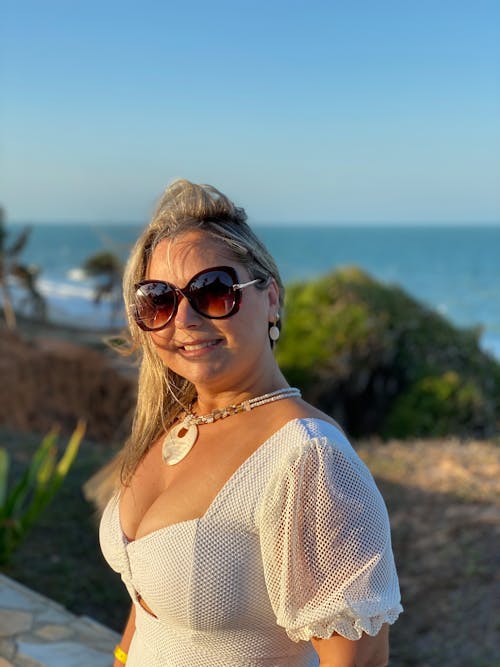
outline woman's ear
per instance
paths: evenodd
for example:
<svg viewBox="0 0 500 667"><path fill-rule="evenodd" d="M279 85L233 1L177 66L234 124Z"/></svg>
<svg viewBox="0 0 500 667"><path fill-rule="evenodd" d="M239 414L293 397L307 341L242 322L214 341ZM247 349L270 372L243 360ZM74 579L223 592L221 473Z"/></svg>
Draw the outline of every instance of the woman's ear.
<svg viewBox="0 0 500 667"><path fill-rule="evenodd" d="M273 277L267 289L268 297L268 322L274 322L279 314L280 307L279 296L279 289L277 283Z"/></svg>

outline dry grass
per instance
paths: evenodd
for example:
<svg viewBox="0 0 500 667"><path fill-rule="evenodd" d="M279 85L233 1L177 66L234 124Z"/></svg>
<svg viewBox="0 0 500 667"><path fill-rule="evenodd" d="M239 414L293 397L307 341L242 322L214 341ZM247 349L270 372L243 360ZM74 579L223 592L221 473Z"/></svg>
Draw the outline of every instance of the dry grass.
<svg viewBox="0 0 500 667"><path fill-rule="evenodd" d="M393 545L398 567L405 611L392 631L392 665L399 667L500 667L500 587L498 578L500 560L500 448L496 442L461 441L449 439L358 443L356 448L374 474L388 505L393 533Z"/></svg>
<svg viewBox="0 0 500 667"><path fill-rule="evenodd" d="M377 440L360 442L356 447L357 451L378 479L398 484L404 483L406 487L413 487L428 493L450 494L469 502L500 503L500 443L485 441L460 441L454 438L449 439L394 441L383 443Z"/></svg>

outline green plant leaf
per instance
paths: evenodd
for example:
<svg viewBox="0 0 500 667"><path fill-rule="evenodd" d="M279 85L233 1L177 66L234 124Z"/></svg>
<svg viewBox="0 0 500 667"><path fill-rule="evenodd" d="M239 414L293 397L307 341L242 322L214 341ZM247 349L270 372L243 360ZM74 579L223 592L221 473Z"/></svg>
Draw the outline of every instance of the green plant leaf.
<svg viewBox="0 0 500 667"><path fill-rule="evenodd" d="M53 498L69 471L76 457L86 429L85 421L80 420L69 439L63 454L56 465L58 429L54 429L45 436L33 455L31 462L10 494L8 490L8 478L9 456L4 449L0 447L0 519L0 563L4 564L43 510Z"/></svg>
<svg viewBox="0 0 500 667"><path fill-rule="evenodd" d="M56 467L56 474L63 478L66 476L72 464L76 457L82 440L86 430L86 422L83 420L79 420L76 427L69 440L64 453Z"/></svg>
<svg viewBox="0 0 500 667"><path fill-rule="evenodd" d="M49 483L53 475L55 468L57 451L54 443L54 445L47 449L42 458L36 474L36 489L44 489Z"/></svg>
<svg viewBox="0 0 500 667"><path fill-rule="evenodd" d="M9 464L9 457L8 453L5 448L0 448L0 518L2 517L4 509L5 501L7 497L8 480Z"/></svg>
<svg viewBox="0 0 500 667"><path fill-rule="evenodd" d="M23 507L27 502L30 494L35 486L38 473L40 468L43 464L51 449L53 449L57 440L57 430L53 429L44 438L36 451L30 464L17 484L7 498L5 513L7 517L16 517L22 514Z"/></svg>
<svg viewBox="0 0 500 667"><path fill-rule="evenodd" d="M80 419L68 442L63 455L57 465L51 467L53 473L45 484L37 486L28 507L24 513L22 519L23 528L26 530L31 526L38 516L50 502L57 492L61 485L75 459L77 454L86 429L86 423ZM49 449L47 455L49 455Z"/></svg>

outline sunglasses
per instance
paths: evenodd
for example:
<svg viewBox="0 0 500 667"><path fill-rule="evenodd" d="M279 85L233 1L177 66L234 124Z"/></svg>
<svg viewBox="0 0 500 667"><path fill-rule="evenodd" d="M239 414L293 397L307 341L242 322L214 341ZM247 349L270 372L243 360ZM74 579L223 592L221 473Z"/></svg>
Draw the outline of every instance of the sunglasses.
<svg viewBox="0 0 500 667"><path fill-rule="evenodd" d="M179 288L168 282L157 280L144 280L135 285L135 299L132 305L134 318L138 326L145 331L158 331L166 327L176 315L180 298L185 297L193 309L202 316L211 319L223 319L231 316L238 312L241 300L241 290L247 287L258 283L265 284L267 279L258 278L245 283L239 283L236 271L231 267L222 266L206 269L193 276L184 288Z"/></svg>

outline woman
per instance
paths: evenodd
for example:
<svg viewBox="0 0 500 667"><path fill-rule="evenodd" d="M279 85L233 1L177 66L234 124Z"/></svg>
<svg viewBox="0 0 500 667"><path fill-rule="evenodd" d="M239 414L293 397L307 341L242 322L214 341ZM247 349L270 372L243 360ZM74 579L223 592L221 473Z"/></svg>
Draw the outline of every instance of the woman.
<svg viewBox="0 0 500 667"><path fill-rule="evenodd" d="M245 222L246 214L214 188L177 180L167 189L150 224L139 239L129 261L123 283L131 334L142 355L137 406L131 435L123 451L121 485L103 513L100 535L105 558L120 573L133 601L132 610L120 644L115 651L115 667L126 663L131 667L232 667L379 666L388 664L388 623L394 622L401 609L385 506L369 473L333 420L302 400L298 390L289 387L274 358L273 345L279 337L284 291L275 262Z"/></svg>

